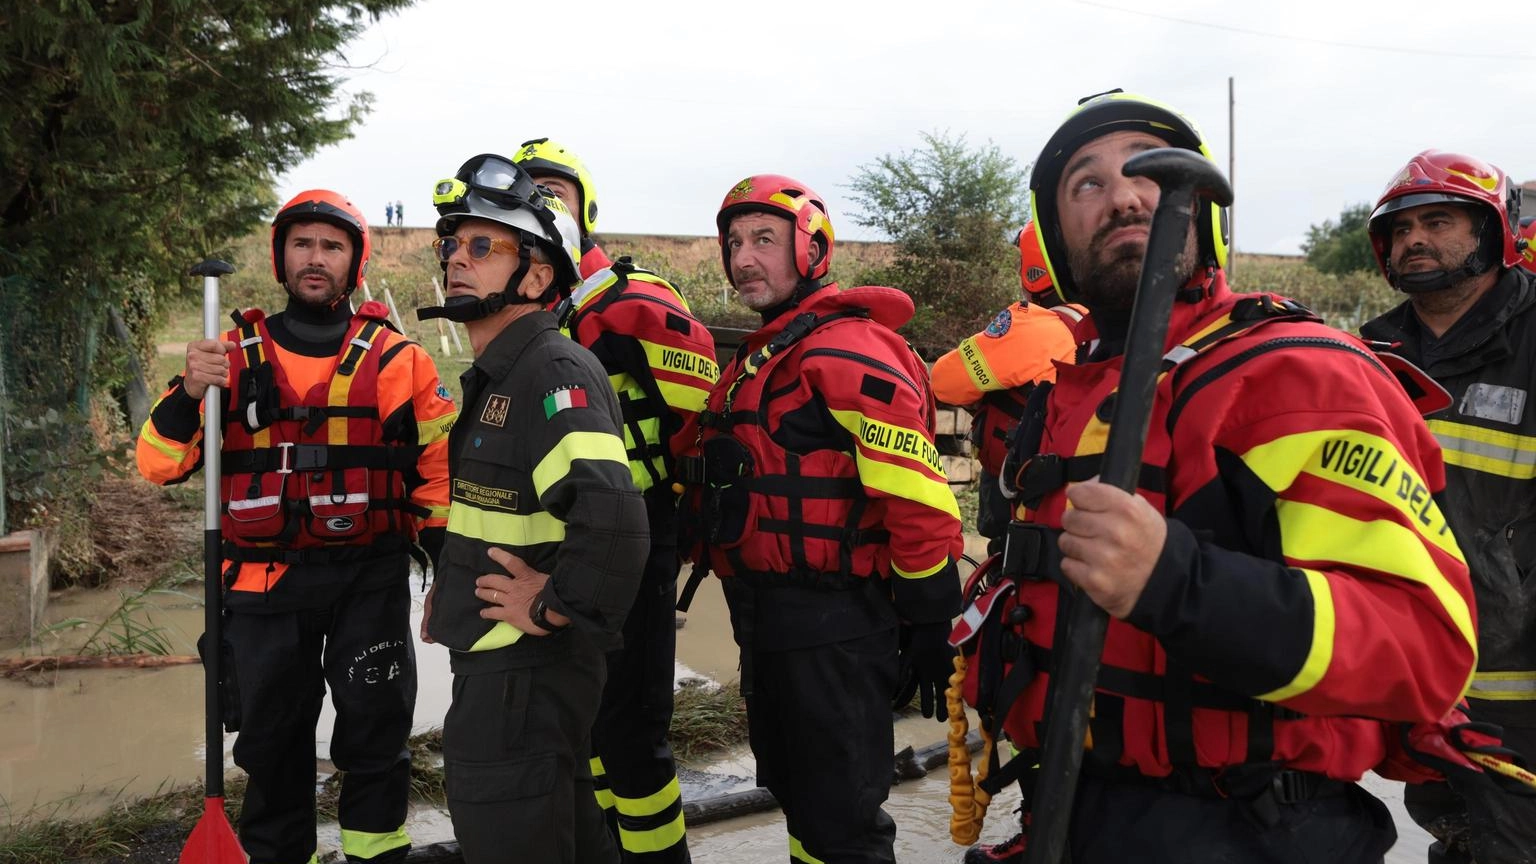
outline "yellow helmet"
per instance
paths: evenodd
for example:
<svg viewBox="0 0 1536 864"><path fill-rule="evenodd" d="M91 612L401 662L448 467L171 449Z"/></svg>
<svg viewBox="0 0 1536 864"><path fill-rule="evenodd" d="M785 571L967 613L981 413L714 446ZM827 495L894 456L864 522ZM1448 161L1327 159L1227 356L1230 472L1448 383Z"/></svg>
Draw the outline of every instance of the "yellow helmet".
<svg viewBox="0 0 1536 864"><path fill-rule="evenodd" d="M597 201L591 177L582 161L565 147L547 138L537 138L523 142L512 159L537 180L540 176L553 175L567 179L578 186L581 196L579 219L584 233L590 234L595 229L597 214Z"/></svg>

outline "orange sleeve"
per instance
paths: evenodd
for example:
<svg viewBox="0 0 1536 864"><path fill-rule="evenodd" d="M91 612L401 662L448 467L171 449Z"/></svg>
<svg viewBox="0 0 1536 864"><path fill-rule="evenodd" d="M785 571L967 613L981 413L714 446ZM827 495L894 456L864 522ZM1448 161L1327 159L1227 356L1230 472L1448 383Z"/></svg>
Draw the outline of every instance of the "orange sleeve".
<svg viewBox="0 0 1536 864"><path fill-rule="evenodd" d="M1054 360L1071 363L1075 350L1074 338L1065 320L1054 311L1035 304L1016 303L998 313L986 329L963 340L958 347L935 362L931 373L935 395L942 402L957 405L969 405L979 401L986 392L1016 388L1025 384L1055 380Z"/></svg>

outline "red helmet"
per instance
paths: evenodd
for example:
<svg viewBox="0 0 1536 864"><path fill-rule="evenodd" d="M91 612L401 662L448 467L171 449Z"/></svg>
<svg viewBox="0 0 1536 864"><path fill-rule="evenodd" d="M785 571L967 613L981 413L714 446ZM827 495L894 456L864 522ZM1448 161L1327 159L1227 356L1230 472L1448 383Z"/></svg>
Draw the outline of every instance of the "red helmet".
<svg viewBox="0 0 1536 864"><path fill-rule="evenodd" d="M366 221L360 210L345 197L331 190L316 189L299 193L279 210L272 223L272 256L275 277L280 284L285 283L284 248L287 227L298 222L326 222L341 228L352 235L354 248L352 263L347 276L344 296L359 287L364 276L371 253L371 243Z"/></svg>
<svg viewBox="0 0 1536 864"><path fill-rule="evenodd" d="M1523 267L1536 273L1536 217L1527 217L1520 220L1520 234L1523 245L1521 252Z"/></svg>
<svg viewBox="0 0 1536 864"><path fill-rule="evenodd" d="M1518 212L1519 191L1499 168L1479 159L1461 154L1428 149L1414 157L1388 184L1369 220L1369 233L1377 261L1388 281L1398 288L1399 277L1392 271L1390 263L1391 214L1427 204L1442 202L1480 206L1494 218L1483 220L1478 230L1481 240L1478 252L1464 265L1471 276L1501 264L1506 268L1520 265Z"/></svg>
<svg viewBox="0 0 1536 864"><path fill-rule="evenodd" d="M727 240L729 224L735 217L748 212L762 212L785 217L792 222L794 233L794 256L797 270L802 277L815 280L824 277L828 272L834 244L833 228L823 199L806 185L782 175L763 174L749 177L734 185L723 200L716 219L723 264L727 278L734 285L730 272L730 256ZM812 260L811 241L819 237L822 253L818 260Z"/></svg>
<svg viewBox="0 0 1536 864"><path fill-rule="evenodd" d="M1031 299L1054 293L1054 289L1045 255L1040 245L1034 223L1029 221L1018 233L1015 240L1021 255L1020 268L1021 285L1027 297Z"/></svg>

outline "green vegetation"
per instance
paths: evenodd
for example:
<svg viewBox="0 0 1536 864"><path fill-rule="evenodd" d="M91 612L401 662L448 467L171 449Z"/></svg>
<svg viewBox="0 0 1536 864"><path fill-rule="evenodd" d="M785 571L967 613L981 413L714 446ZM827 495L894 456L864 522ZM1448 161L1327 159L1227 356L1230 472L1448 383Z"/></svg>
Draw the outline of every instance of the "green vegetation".
<svg viewBox="0 0 1536 864"><path fill-rule="evenodd" d="M172 303L196 287L186 269L204 255L223 253L273 209L272 180L323 146L346 138L368 107L368 96L342 97L334 58L370 21L410 3L406 0L127 0L113 3L12 3L0 18L0 165L6 166L0 189L0 407L4 414L7 527L58 527L63 557L82 547L83 519L102 452L126 438L120 417L100 404L124 382L129 355L145 355L149 336ZM114 315L124 321L137 344L124 346L103 335Z"/></svg>
<svg viewBox="0 0 1536 864"><path fill-rule="evenodd" d="M1322 273L1342 276L1363 271L1378 272L1378 266L1371 244L1368 229L1368 220L1372 207L1367 202L1347 206L1342 212L1337 223L1326 219L1322 224L1309 226L1306 241L1301 245L1308 263Z"/></svg>
<svg viewBox="0 0 1536 864"><path fill-rule="evenodd" d="M719 685L704 682L686 681L676 693L674 712L669 739L679 762L695 761L708 753L744 742L746 738L746 706L736 682Z"/></svg>
<svg viewBox="0 0 1536 864"><path fill-rule="evenodd" d="M1356 332L1360 324L1400 303L1404 297L1389 286L1378 271L1358 270L1342 274L1322 273L1302 259L1264 256L1239 256L1234 290L1245 292L1270 291L1299 301L1323 316L1328 324L1350 332Z"/></svg>
<svg viewBox="0 0 1536 864"><path fill-rule="evenodd" d="M1018 260L1008 233L1024 221L1027 212L1025 172L994 145L972 149L963 136L952 138L947 134L923 133L924 147L899 154L888 154L861 168L850 183L854 198L865 210L852 218L859 225L876 228L892 239L896 249L896 261L874 273L869 281L900 287L911 295L918 309L907 335L930 360L978 329L978 324L1019 295Z"/></svg>
<svg viewBox="0 0 1536 864"><path fill-rule="evenodd" d="M154 607L151 601L155 596L169 596L199 602L178 587L200 581L201 575L187 568L178 572L165 574L144 588L120 592L120 604L90 631L77 653L89 655L118 655L141 654L168 655L172 653L172 645L165 627L154 624L149 615ZM75 617L62 620L44 629L43 636L57 635L65 631L92 627L93 622Z"/></svg>

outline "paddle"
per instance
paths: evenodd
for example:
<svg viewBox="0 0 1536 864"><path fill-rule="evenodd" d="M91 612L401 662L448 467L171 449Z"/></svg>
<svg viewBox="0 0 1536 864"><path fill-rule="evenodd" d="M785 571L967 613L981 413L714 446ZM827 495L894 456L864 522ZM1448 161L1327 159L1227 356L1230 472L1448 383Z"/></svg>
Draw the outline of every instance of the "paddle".
<svg viewBox="0 0 1536 864"><path fill-rule="evenodd" d="M222 610L220 509L223 388L209 386L204 397L203 451L205 486L205 649L203 653L205 694L206 768L204 812L187 839L180 856L179 864L245 864L246 858L224 809L222 728L219 687L222 646ZM204 276L204 338L220 339L219 290L220 277L233 272L233 266L220 260L207 260L192 268L191 274Z"/></svg>
<svg viewBox="0 0 1536 864"><path fill-rule="evenodd" d="M1100 475L1100 481L1135 494L1156 388L1156 383L1176 292L1190 275L1177 266L1197 207L1210 200L1224 207L1233 200L1229 183L1210 160L1190 150L1159 147L1128 158L1121 171L1126 176L1147 176L1161 187L1160 200L1153 217L1132 314L1121 375ZM1054 864L1063 860L1071 812L1083 756L1089 714L1108 625L1108 613L1079 593L1071 604L1063 644L1055 653L1059 666L1052 684L1055 692L1045 726L1041 765L1034 798L1026 857L1027 864Z"/></svg>

